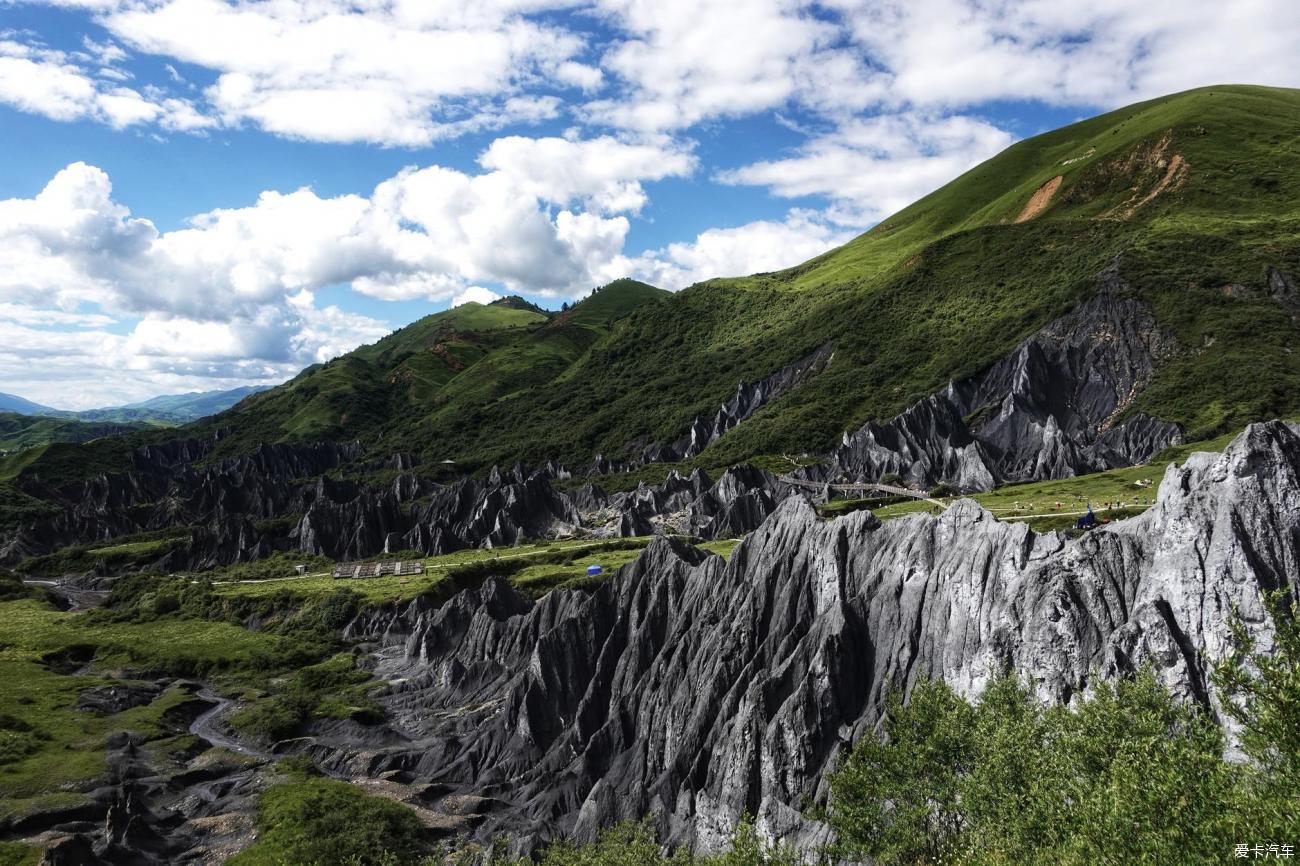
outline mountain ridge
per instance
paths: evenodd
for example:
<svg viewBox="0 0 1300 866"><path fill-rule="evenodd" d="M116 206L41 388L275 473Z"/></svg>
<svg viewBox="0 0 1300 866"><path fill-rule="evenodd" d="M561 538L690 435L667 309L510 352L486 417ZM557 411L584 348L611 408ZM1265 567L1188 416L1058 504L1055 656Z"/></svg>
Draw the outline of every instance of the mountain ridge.
<svg viewBox="0 0 1300 866"><path fill-rule="evenodd" d="M226 410L247 396L267 390L272 386L255 385L223 390L212 390L160 395L138 402L85 410L62 410L38 404L16 395L0 393L0 411L21 415L58 418L71 421L117 424L129 429L132 425L159 424L165 426L180 426Z"/></svg>
<svg viewBox="0 0 1300 866"><path fill-rule="evenodd" d="M1259 418L1293 416L1300 410L1300 355L1296 355L1300 250L1287 243L1299 218L1300 172L1280 172L1277 142L1300 140L1300 92L1261 88L1208 88L1141 103L1019 143L843 246L787 271L703 282L673 295L635 281L617 281L555 315L507 299L486 305L471 303L429 316L176 433L152 431L0 461L0 476L23 488L14 515L43 513L56 502L75 505L57 486L115 467L157 471L144 453L180 436L203 445L194 468L232 472L271 443L307 450L324 441L363 455L339 467L378 508L395 467L443 479L519 464L541 467L559 484L576 475L616 492L698 468L714 472L749 463L814 481L878 481L886 474L980 491L998 483L1061 477L1146 459L1173 443L1207 438ZM349 507L329 520L410 532L409 521ZM662 510L623 503L627 526L645 529ZM170 489L184 480L184 463L149 482ZM42 538L68 540L80 518ZM1050 395L1061 389L1075 394L1085 411ZM751 527L771 509L769 501L739 524ZM228 519L234 516L198 510L185 519ZM1099 302L1116 313L1085 316ZM984 468L965 474L970 459Z"/></svg>
<svg viewBox="0 0 1300 866"><path fill-rule="evenodd" d="M868 421L885 419L927 396L1000 360L1021 340L1092 296L1107 273L1116 272L1183 348L1125 408L1184 425L1192 438L1205 438L1262 417L1291 414L1300 404L1300 363L1283 351L1293 339L1299 254L1289 245L1300 182L1276 147L1297 137L1298 92L1252 87L1205 88L1141 103L1017 143L843 246L786 271L706 281L628 315L562 368L555 363L509 387L449 391L457 412L419 410L419 424L394 423L371 439L386 448L455 459L472 469L516 460L582 462L597 453L626 461L651 444L675 439L743 382L754 382L838 339L837 358L811 387L795 390L707 449L697 465L719 467L771 454L825 448ZM1266 364L1276 387L1243 373L1253 363Z"/></svg>

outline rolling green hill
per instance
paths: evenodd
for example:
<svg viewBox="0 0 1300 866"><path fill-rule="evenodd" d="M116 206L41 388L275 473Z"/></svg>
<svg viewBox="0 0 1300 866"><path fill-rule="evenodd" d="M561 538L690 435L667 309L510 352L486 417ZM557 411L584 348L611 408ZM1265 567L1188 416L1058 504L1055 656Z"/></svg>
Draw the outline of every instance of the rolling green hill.
<svg viewBox="0 0 1300 866"><path fill-rule="evenodd" d="M310 367L284 386L250 397L233 410L208 420L207 427L232 427L235 434L222 442L222 454L238 451L264 440L343 438L387 444L415 425L471 423L476 410L526 395L532 388L542 388L585 354L589 347L606 335L615 320L670 294L630 279L606 286L563 313L549 314L518 298L507 298L488 304L469 303L426 317L378 341L325 364Z"/></svg>
<svg viewBox="0 0 1300 866"><path fill-rule="evenodd" d="M140 402L118 406L76 411L56 409L38 404L15 395L0 393L0 411L30 416L40 416L90 424L115 425L127 429L150 426L177 427L229 409L246 396L265 390L266 386L243 386L232 389L159 396ZM44 441L85 441L65 438Z"/></svg>
<svg viewBox="0 0 1300 866"><path fill-rule="evenodd" d="M0 411L0 453L17 451L53 443L80 443L103 437L144 429L145 424L93 423L54 417L32 416Z"/></svg>
<svg viewBox="0 0 1300 866"><path fill-rule="evenodd" d="M770 405L708 449L697 461L714 467L761 455L825 448L870 419L888 417L955 378L972 374L1009 352L1019 341L1097 291L1098 274L1110 266L1155 308L1158 320L1176 334L1184 349L1129 408L1185 424L1192 438L1203 438L1261 417L1293 413L1300 405L1300 361L1294 310L1269 295L1270 268L1300 277L1300 91L1217 86L1142 103L1021 142L836 250L786 271L702 283L633 313L547 386L473 404L392 436L404 447L423 451L433 443L471 464L632 453L639 444L676 438L697 414L709 413L734 392L738 380L754 381L833 340L835 360L817 379Z"/></svg>
<svg viewBox="0 0 1300 866"><path fill-rule="evenodd" d="M178 425L194 421L228 409L247 396L266 390L265 386L245 386L232 389L159 396L143 401L118 407L82 411L75 415L82 421L145 422L168 425Z"/></svg>
<svg viewBox="0 0 1300 866"><path fill-rule="evenodd" d="M0 412L28 415L42 415L56 413L57 410L38 404L19 396L0 392Z"/></svg>
<svg viewBox="0 0 1300 866"><path fill-rule="evenodd" d="M589 460L594 453L633 457L648 443L676 439L697 415L711 414L744 381L755 381L831 342L835 348L832 362L811 381L776 400L705 450L694 462L711 468L770 455L826 449L868 420L886 418L953 380L984 369L1042 326L1098 292L1102 272L1114 273L1176 335L1180 348L1127 408L1186 425L1189 440L1207 438L1256 419L1300 412L1296 283L1300 273L1300 91L1243 86L1202 88L1144 102L1020 142L837 249L786 271L707 281L672 295L634 281L619 280L563 313L548 314L518 299L463 306L431 316L195 425L193 431L234 430L220 445L223 454L247 450L260 441L356 438L383 454L402 449L476 470L494 463Z"/></svg>

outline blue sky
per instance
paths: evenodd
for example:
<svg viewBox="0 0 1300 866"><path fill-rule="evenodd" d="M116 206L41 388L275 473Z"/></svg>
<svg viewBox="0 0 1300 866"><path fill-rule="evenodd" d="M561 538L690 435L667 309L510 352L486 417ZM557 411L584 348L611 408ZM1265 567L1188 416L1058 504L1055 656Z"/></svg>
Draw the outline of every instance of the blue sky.
<svg viewBox="0 0 1300 866"><path fill-rule="evenodd" d="M631 275L674 290L710 277L770 270L798 263L851 237L1016 140L1128 102L1199 85L1230 81L1297 86L1300 6L1280 0L1204 3L829 0L359 0L0 0L0 390L64 408L86 408L181 391L273 382L452 303L516 292L553 308L613 278Z"/></svg>

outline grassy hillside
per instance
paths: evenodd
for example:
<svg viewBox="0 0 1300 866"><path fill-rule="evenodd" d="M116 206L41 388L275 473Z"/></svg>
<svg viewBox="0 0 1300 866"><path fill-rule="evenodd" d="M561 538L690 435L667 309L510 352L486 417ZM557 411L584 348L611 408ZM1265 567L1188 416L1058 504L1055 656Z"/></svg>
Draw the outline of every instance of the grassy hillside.
<svg viewBox="0 0 1300 866"><path fill-rule="evenodd" d="M1128 408L1187 425L1190 440L1207 438L1260 418L1300 412L1300 355L1295 352L1300 299L1269 284L1274 270L1300 279L1300 91L1234 86L1201 89L1141 103L1020 142L841 247L786 271L703 282L671 296L636 281L619 280L563 313L547 314L518 299L462 306L421 320L372 345L320 366L193 428L200 433L227 426L236 432L220 446L230 453L264 440L358 438L382 453L403 449L475 470L494 463L634 455L649 442L676 439L696 415L711 413L743 380L754 381L832 341L835 359L817 378L761 410L693 461L705 467L828 448L846 431L894 414L951 380L975 373L1012 350L1022 339L1098 291L1098 273L1113 268L1176 336L1182 349Z"/></svg>
<svg viewBox="0 0 1300 866"><path fill-rule="evenodd" d="M19 451L51 443L79 443L141 429L146 425L139 424L105 423L101 422L93 423L54 417L24 415L0 411L0 453Z"/></svg>
<svg viewBox="0 0 1300 866"><path fill-rule="evenodd" d="M247 396L266 390L264 386L245 386L233 389L160 396L140 402L118 407L83 411L76 414L77 419L85 421L142 422L175 426L194 421L229 409Z"/></svg>
<svg viewBox="0 0 1300 866"><path fill-rule="evenodd" d="M1017 144L842 247L787 271L703 283L634 312L547 387L459 407L457 412L403 432L402 441L416 451L436 445L470 464L549 457L583 460L593 452L630 453L645 442L676 437L696 414L711 412L743 379L756 380L834 339L835 360L818 379L768 407L705 452L698 462L717 466L760 455L829 447L843 431L892 415L923 395L987 366L1035 330L1096 292L1097 274L1112 264L1182 342L1183 352L1130 408L1186 424L1192 438L1203 438L1265 416L1288 414L1300 407L1300 356L1294 354L1297 312L1267 296L1269 268L1300 276L1300 169L1300 92L1254 87L1206 88L1136 105Z"/></svg>
<svg viewBox="0 0 1300 866"><path fill-rule="evenodd" d="M236 434L222 443L223 452L237 451L263 440L359 438L391 450L401 446L405 430L434 423L458 425L475 416L476 409L526 394L545 385L584 355L589 347L607 333L613 321L669 293L631 280L609 285L563 313L549 314L518 298L507 298L488 304L469 303L424 318L374 343L327 363L310 367L286 385L248 398L230 412L209 420L207 427L233 427Z"/></svg>
<svg viewBox="0 0 1300 866"><path fill-rule="evenodd" d="M0 392L0 412L30 415L40 415L52 413L57 411L19 396Z"/></svg>

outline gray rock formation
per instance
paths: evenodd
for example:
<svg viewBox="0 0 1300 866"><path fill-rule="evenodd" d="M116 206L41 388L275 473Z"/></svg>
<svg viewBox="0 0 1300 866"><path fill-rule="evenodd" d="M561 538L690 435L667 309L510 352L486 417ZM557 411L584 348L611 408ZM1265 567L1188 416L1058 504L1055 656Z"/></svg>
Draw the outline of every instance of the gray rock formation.
<svg viewBox="0 0 1300 866"><path fill-rule="evenodd" d="M321 478L318 483L317 494L291 537L302 552L327 556L336 560L360 559L384 552L392 534L402 534L409 522L401 509L399 499L390 491L357 490L353 484L344 489L327 483L329 479Z"/></svg>
<svg viewBox="0 0 1300 866"><path fill-rule="evenodd" d="M580 523L579 515L570 498L552 489L545 471L527 475L520 466L505 474L494 468L485 482L467 478L438 492L429 503L417 511L413 523L403 540L403 546L434 556L470 547L497 547L516 545L525 539L549 537L570 532Z"/></svg>
<svg viewBox="0 0 1300 866"><path fill-rule="evenodd" d="M643 482L631 491L610 495L594 485L586 485L573 493L572 499L586 527L600 533L626 537L668 533L711 539L739 536L755 529L775 510L777 504L792 493L792 489L771 474L748 465L730 467L715 484L702 470L696 469L688 477L672 470L662 484L650 485Z"/></svg>
<svg viewBox="0 0 1300 866"><path fill-rule="evenodd" d="M689 459L699 454L709 445L769 403L789 392L820 372L832 361L835 344L827 343L805 357L791 363L755 383L739 382L736 393L720 407L711 418L696 417L687 432L677 440L669 444L656 444L647 448L642 455L642 462L668 462Z"/></svg>
<svg viewBox="0 0 1300 866"><path fill-rule="evenodd" d="M1145 462L1165 447L1183 441L1179 426L1138 414L1121 423L1116 421L1150 380L1158 364L1178 350L1174 337L1159 327L1146 303L1106 290L1022 343L1012 354L979 375L951 385L884 423L869 423L845 439L826 466L811 468L800 473L809 480L877 481L886 474L897 474L912 485L927 487L942 482L967 490L988 490L1001 483L1064 477Z"/></svg>
<svg viewBox="0 0 1300 866"><path fill-rule="evenodd" d="M1253 425L1220 455L1198 454L1165 473L1156 505L1140 517L1100 528L1075 541L997 520L972 501L960 501L939 517L919 514L882 523L867 511L823 522L803 498L789 498L725 560L662 538L596 592L556 591L534 603L495 578L438 606L427 600L368 614L349 633L382 643L377 673L386 680L391 730L370 735L382 748L358 749L355 741L323 730L310 752L334 772L436 783L430 791L487 798L476 836L508 834L524 849L561 834L586 840L610 822L653 813L667 842L716 851L744 810L756 815L762 832L808 847L826 840L827 829L801 813L801 804L825 801L827 772L848 743L874 729L888 688L909 689L920 677L941 678L965 694L978 693L995 669L1014 669L1046 701L1068 702L1095 681L1149 664L1174 693L1217 710L1220 701L1206 672L1227 646L1229 613L1238 608L1264 648L1272 645L1260 592L1283 585L1300 591L1300 428L1275 422Z"/></svg>
<svg viewBox="0 0 1300 866"><path fill-rule="evenodd" d="M230 539L246 538L253 545L259 540L255 533L245 532L244 522L300 514L310 505L313 488L294 484L297 480L321 475L359 457L359 445L330 443L261 446L253 455L222 460L199 470L191 464L210 455L214 440L183 440L137 448L132 455L132 468L119 473L101 474L73 483L53 487L38 478L21 481L22 491L62 509L59 513L24 524L0 539L0 562L9 562L70 546L134 533L187 525L199 527L186 550L194 552L190 561L171 556L168 567L191 568L207 563L226 563L254 558L270 550L251 547L232 553L227 546Z"/></svg>

